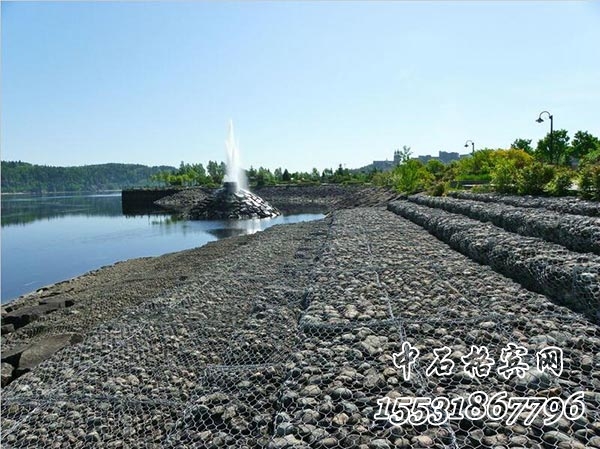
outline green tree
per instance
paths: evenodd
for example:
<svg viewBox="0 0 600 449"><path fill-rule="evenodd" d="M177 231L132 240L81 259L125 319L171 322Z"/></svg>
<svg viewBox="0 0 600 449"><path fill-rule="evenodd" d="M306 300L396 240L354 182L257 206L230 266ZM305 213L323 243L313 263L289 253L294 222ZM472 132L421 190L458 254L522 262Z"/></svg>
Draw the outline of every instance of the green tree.
<svg viewBox="0 0 600 449"><path fill-rule="evenodd" d="M290 182L291 180L291 176L288 170L286 169L285 169L282 175L282 178L281 178L283 182Z"/></svg>
<svg viewBox="0 0 600 449"><path fill-rule="evenodd" d="M518 170L516 166L515 161L508 158L500 158L495 165L491 172L491 181L496 191L502 193L512 193L516 191Z"/></svg>
<svg viewBox="0 0 600 449"><path fill-rule="evenodd" d="M518 193L524 195L540 195L544 193L546 186L553 178L555 174L555 170L553 166L538 162L534 162L519 171L517 179L517 185Z"/></svg>
<svg viewBox="0 0 600 449"><path fill-rule="evenodd" d="M311 173L310 178L311 180L316 182L320 181L320 174L317 168L313 168Z"/></svg>
<svg viewBox="0 0 600 449"><path fill-rule="evenodd" d="M392 183L396 189L400 192L412 194L426 189L433 179L433 176L428 172L423 164L418 159L409 159L394 168L392 172Z"/></svg>
<svg viewBox="0 0 600 449"><path fill-rule="evenodd" d="M436 180L442 179L446 168L445 164L437 159L430 159L425 166L428 172L434 176Z"/></svg>
<svg viewBox="0 0 600 449"><path fill-rule="evenodd" d="M595 151L600 150L600 139L599 139L586 131L577 131L574 136L572 143L572 147L571 154L574 158L580 159L591 153Z"/></svg>
<svg viewBox="0 0 600 449"><path fill-rule="evenodd" d="M567 164L569 161L570 152L568 131L563 129L554 131L551 136L549 132L544 138L538 141L537 147L535 153L535 157L540 161L556 165ZM551 138L552 137L552 147L550 144Z"/></svg>
<svg viewBox="0 0 600 449"><path fill-rule="evenodd" d="M531 145L532 139L528 139L518 138L511 144L511 148L520 150L524 151L529 154L533 154L534 151Z"/></svg>

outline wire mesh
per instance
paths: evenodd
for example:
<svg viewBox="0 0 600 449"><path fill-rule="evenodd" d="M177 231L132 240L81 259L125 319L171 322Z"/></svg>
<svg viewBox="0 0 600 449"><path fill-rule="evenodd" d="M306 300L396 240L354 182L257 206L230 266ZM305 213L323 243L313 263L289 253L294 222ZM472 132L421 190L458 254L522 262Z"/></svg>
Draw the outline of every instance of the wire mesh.
<svg viewBox="0 0 600 449"><path fill-rule="evenodd" d="M158 298L154 298L93 331L82 343L65 349L2 390L2 445L9 448L53 447L58 448L337 448L382 449L395 447L472 448L600 448L600 328L588 320L453 250L413 223L381 208L337 211L322 221L287 227L275 227L254 237L251 243L215 262L216 268ZM539 255L522 246L507 250L507 237L499 234L490 242L474 240L465 245L492 258L511 258L516 263ZM570 285L590 295L598 295L597 271L580 262L572 266ZM428 216L421 206L409 205L425 224ZM473 224L456 221L461 233ZM561 370L556 364L558 357L552 348L561 349ZM445 223L435 225L453 239ZM548 279L563 272L547 272Z"/></svg>

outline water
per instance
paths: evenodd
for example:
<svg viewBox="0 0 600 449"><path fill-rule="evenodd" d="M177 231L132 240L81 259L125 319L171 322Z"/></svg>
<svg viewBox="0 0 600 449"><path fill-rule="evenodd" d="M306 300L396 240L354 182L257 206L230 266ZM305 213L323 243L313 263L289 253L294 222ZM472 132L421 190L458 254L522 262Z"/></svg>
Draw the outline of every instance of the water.
<svg viewBox="0 0 600 449"><path fill-rule="evenodd" d="M156 256L167 253L197 247L220 238L257 232L273 225L318 219L324 215L315 213L280 216L272 219L228 221L178 221L167 215L123 216L121 209L121 198L120 194L34 196L22 195L2 197L1 286L1 299L2 303L46 285L77 276L91 270L123 260L147 256Z"/></svg>

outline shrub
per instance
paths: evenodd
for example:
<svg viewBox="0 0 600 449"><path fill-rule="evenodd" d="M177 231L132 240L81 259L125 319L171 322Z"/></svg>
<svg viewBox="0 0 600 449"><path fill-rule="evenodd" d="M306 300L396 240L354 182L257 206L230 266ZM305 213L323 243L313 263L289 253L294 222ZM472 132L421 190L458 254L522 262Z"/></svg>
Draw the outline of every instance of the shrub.
<svg viewBox="0 0 600 449"><path fill-rule="evenodd" d="M444 196L447 194L449 187L448 183L444 182L437 182L428 192L430 195L439 197L440 196Z"/></svg>
<svg viewBox="0 0 600 449"><path fill-rule="evenodd" d="M514 161L506 158L498 160L492 172L492 183L495 190L501 193L514 193L516 190L518 170Z"/></svg>
<svg viewBox="0 0 600 449"><path fill-rule="evenodd" d="M471 188L471 192L476 193L491 193L494 191L493 186L492 186L488 184L483 184L485 185L478 185L474 186Z"/></svg>
<svg viewBox="0 0 600 449"><path fill-rule="evenodd" d="M545 186L554 178L554 166L544 164L539 162L535 162L526 166L518 172L517 181L517 189L519 194L524 195L540 195L544 193Z"/></svg>
<svg viewBox="0 0 600 449"><path fill-rule="evenodd" d="M553 178L547 185L546 188L547 193L554 196L564 196L568 194L572 184L573 173L570 169L560 168L562 169L557 169Z"/></svg>
<svg viewBox="0 0 600 449"><path fill-rule="evenodd" d="M429 184L432 181L433 177L426 169L420 161L413 159L411 159L397 166L392 173L392 178L394 186L399 192L412 194L424 190Z"/></svg>
<svg viewBox="0 0 600 449"><path fill-rule="evenodd" d="M593 166L588 166L581 169L579 179L579 194L582 198L589 199L600 200L600 165L591 165Z"/></svg>

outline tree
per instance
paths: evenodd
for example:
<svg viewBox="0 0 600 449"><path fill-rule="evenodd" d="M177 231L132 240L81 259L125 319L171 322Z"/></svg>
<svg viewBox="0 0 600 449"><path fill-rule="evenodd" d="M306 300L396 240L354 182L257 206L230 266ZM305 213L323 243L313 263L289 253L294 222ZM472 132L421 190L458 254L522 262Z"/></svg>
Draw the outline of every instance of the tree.
<svg viewBox="0 0 600 449"><path fill-rule="evenodd" d="M517 149L527 152L525 153L533 154L534 150L531 146L532 139L526 139L518 138L511 144L511 148L513 149Z"/></svg>
<svg viewBox="0 0 600 449"><path fill-rule="evenodd" d="M282 175L282 181L285 182L290 182L291 180L291 176L288 170L286 169L285 169Z"/></svg>
<svg viewBox="0 0 600 449"><path fill-rule="evenodd" d="M320 180L320 176L319 172L317 168L313 168L310 176L311 180L317 182Z"/></svg>
<svg viewBox="0 0 600 449"><path fill-rule="evenodd" d="M570 152L568 131L564 129L557 130L552 133L552 147L550 147L550 132L543 139L539 140L537 146L535 154L536 158L541 161L557 165L569 163L569 156Z"/></svg>
<svg viewBox="0 0 600 449"><path fill-rule="evenodd" d="M572 145L571 155L576 158L580 159L592 152L600 150L600 139L599 139L586 131L577 131L574 136L573 140Z"/></svg>
<svg viewBox="0 0 600 449"><path fill-rule="evenodd" d="M281 168L279 167L274 170L274 174L275 180L276 182L280 182L282 181L283 173Z"/></svg>
<svg viewBox="0 0 600 449"><path fill-rule="evenodd" d="M419 160L413 159L409 159L394 168L392 172L392 182L396 189L400 192L412 194L425 189L433 179L433 175L428 172L423 164Z"/></svg>
<svg viewBox="0 0 600 449"><path fill-rule="evenodd" d="M221 184L225 173L224 165L223 163L219 164L214 161L209 161L207 165L207 171L212 180L213 184Z"/></svg>
<svg viewBox="0 0 600 449"><path fill-rule="evenodd" d="M408 146L404 145L402 151L400 151L400 164L407 162L410 158L412 154L411 148Z"/></svg>
<svg viewBox="0 0 600 449"><path fill-rule="evenodd" d="M444 173L446 167L442 162L437 159L430 159L425 166L425 167L429 173L430 173L434 176L436 180L441 179Z"/></svg>

